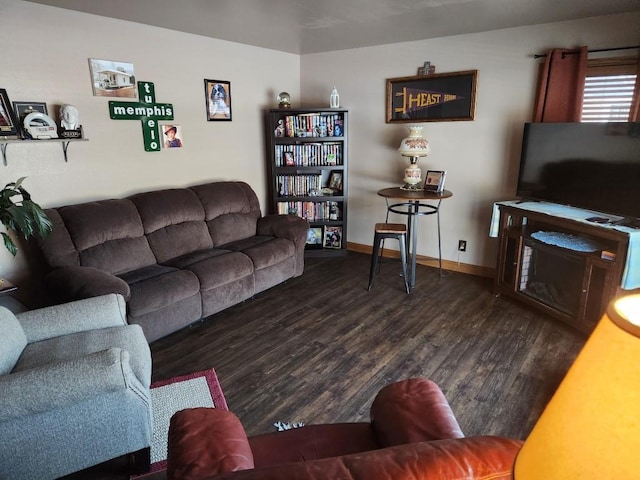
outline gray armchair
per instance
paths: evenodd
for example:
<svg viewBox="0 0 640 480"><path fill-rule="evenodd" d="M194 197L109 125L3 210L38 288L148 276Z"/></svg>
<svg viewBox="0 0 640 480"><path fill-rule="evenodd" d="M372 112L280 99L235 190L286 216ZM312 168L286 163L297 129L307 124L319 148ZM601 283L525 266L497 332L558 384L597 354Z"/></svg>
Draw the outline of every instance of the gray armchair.
<svg viewBox="0 0 640 480"><path fill-rule="evenodd" d="M126 454L132 454L134 470L141 472L148 470L152 423L150 390L151 370L150 350L140 325L127 325L124 299L119 295L112 294L16 314L0 306L0 479L44 479L60 477Z"/></svg>

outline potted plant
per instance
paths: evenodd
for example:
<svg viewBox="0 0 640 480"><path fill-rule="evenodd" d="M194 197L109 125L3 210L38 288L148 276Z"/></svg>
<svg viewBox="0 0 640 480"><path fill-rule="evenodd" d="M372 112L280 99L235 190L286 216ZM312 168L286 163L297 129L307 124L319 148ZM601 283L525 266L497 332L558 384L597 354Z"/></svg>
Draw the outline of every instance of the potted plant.
<svg viewBox="0 0 640 480"><path fill-rule="evenodd" d="M31 196L21 185L26 177L22 177L15 182L8 183L0 192L0 221L7 231L12 230L20 234L25 240L33 236L38 236L43 237L50 233L53 226L50 220L40 206L31 200ZM5 247L14 257L17 252L17 246L7 232L0 232L3 238Z"/></svg>

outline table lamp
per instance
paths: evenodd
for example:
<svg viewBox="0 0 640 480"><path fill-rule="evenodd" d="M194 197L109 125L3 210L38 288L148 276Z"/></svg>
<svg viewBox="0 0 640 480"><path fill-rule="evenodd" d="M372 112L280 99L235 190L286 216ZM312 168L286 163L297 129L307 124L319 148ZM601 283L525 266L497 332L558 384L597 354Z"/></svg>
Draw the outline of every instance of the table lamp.
<svg viewBox="0 0 640 480"><path fill-rule="evenodd" d="M418 190L421 179L421 171L417 164L419 157L427 156L430 151L430 147L429 143L422 135L423 126L409 126L409 136L403 139L398 150L402 156L409 157L410 161L410 165L404 170L404 184L401 188L405 190Z"/></svg>
<svg viewBox="0 0 640 480"><path fill-rule="evenodd" d="M514 480L536 480L623 479L640 478L640 294L632 294L612 302L575 361L518 454L514 468Z"/></svg>

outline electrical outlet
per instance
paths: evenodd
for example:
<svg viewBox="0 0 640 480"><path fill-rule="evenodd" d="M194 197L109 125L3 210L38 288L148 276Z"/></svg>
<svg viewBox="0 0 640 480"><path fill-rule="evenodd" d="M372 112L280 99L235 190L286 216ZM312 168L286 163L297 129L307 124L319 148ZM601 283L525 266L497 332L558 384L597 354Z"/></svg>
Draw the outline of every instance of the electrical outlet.
<svg viewBox="0 0 640 480"><path fill-rule="evenodd" d="M463 252L467 251L466 250L467 245L467 241L465 240L459 240L458 249L458 251Z"/></svg>

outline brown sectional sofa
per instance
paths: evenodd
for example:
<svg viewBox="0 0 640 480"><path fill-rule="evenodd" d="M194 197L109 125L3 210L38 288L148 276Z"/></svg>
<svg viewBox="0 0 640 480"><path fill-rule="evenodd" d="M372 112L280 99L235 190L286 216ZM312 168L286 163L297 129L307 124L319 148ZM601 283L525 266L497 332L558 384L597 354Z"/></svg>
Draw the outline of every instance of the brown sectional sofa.
<svg viewBox="0 0 640 480"><path fill-rule="evenodd" d="M255 294L303 273L306 236L308 222L294 215L261 215L258 199L249 185L242 182L216 182L196 186L139 193L124 199L113 199L66 206L45 210L54 225L53 232L39 243L50 270L45 279L56 303L120 292L127 300L128 322L140 324L150 342L249 298Z"/></svg>

